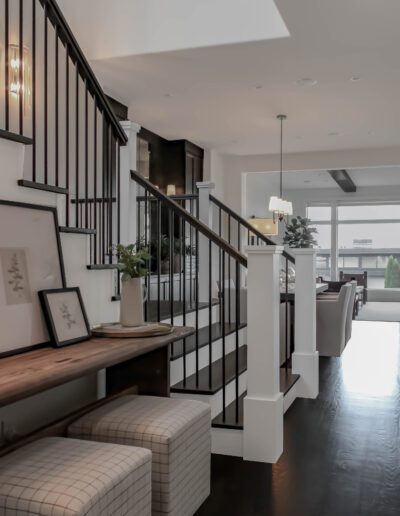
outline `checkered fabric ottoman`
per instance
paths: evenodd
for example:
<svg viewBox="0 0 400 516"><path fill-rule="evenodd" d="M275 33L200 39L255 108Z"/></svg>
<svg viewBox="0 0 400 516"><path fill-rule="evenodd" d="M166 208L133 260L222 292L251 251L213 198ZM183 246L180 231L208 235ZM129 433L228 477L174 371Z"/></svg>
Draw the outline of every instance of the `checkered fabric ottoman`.
<svg viewBox="0 0 400 516"><path fill-rule="evenodd" d="M147 516L151 515L151 453L147 450L125 446L53 437L38 440L7 455L0 459L0 515L5 516L39 515L52 516L73 516L77 515L94 516Z"/></svg>
<svg viewBox="0 0 400 516"><path fill-rule="evenodd" d="M211 411L209 405L197 401L147 396L124 396L107 404L80 418L69 427L69 435L73 437L144 447L152 450L152 515L189 516L193 515L210 493L211 420Z"/></svg>

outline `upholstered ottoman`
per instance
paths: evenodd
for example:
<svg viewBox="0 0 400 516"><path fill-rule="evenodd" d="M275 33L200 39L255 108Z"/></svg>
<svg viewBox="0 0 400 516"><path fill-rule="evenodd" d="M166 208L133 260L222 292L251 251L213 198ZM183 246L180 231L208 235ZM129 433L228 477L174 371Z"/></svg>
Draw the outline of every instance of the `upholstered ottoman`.
<svg viewBox="0 0 400 516"><path fill-rule="evenodd" d="M152 450L152 515L192 516L209 494L210 488L211 420L210 406L198 401L146 396L124 396L105 405L80 418L69 427L69 435L72 437L144 447Z"/></svg>
<svg viewBox="0 0 400 516"><path fill-rule="evenodd" d="M0 514L6 516L24 515L67 516L83 515L88 516L146 516L151 515L151 454L148 450L126 446L52 437L36 441L0 459Z"/></svg>

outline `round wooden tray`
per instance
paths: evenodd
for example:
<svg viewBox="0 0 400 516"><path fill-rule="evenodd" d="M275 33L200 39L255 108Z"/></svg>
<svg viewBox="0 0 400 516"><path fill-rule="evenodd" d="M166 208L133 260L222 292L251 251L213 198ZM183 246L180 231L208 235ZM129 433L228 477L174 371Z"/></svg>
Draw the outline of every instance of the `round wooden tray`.
<svg viewBox="0 0 400 516"><path fill-rule="evenodd" d="M107 323L94 327L92 330L92 336L115 338L129 338L136 337L138 338L159 336L171 334L174 328L169 324L161 323L146 323L142 326L132 327L125 327L118 323Z"/></svg>

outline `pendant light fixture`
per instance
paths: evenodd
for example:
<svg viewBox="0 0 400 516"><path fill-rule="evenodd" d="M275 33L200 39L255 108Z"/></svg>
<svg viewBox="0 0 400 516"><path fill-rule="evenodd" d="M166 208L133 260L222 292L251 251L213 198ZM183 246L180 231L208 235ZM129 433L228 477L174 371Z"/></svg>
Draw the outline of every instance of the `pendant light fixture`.
<svg viewBox="0 0 400 516"><path fill-rule="evenodd" d="M293 208L291 202L283 199L283 121L287 119L287 115L281 114L276 117L280 122L280 196L271 196L269 204L269 211L273 212L274 219L277 218L281 221L283 220L285 216L289 216L293 214Z"/></svg>

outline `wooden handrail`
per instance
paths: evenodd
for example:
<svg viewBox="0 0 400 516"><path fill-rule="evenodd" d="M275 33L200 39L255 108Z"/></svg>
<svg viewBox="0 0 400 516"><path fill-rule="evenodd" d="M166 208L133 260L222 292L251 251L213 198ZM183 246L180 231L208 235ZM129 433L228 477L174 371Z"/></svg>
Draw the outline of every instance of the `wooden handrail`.
<svg viewBox="0 0 400 516"><path fill-rule="evenodd" d="M220 208L241 225L247 229L266 244L269 245L277 245L276 243L264 235L256 229L245 219L239 215L234 211L214 196L210 195L210 200L219 208ZM283 251L282 255L290 261L290 262L295 263L295 258L286 251Z"/></svg>
<svg viewBox="0 0 400 516"><path fill-rule="evenodd" d="M163 193L150 182L135 171L131 171L131 178L143 187L152 195L171 209L176 214L191 225L203 235L214 243L231 257L245 267L247 267L247 258L239 252L230 244L223 239L206 225L194 217L186 210L171 198Z"/></svg>
<svg viewBox="0 0 400 516"><path fill-rule="evenodd" d="M128 140L126 135L111 107L104 92L83 53L57 3L55 0L39 0L43 7L47 8L46 12L53 25L58 28L58 36L65 45L68 45L68 51L70 56L78 65L79 71L82 76L87 82L88 88L97 99L97 107L106 114L109 121L113 127L117 136L122 144L126 144Z"/></svg>

